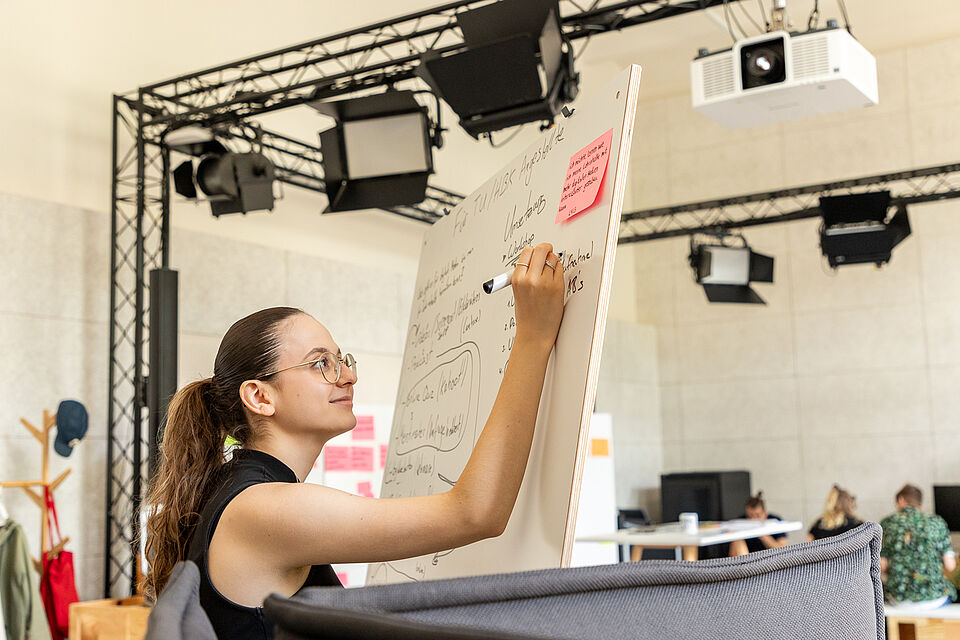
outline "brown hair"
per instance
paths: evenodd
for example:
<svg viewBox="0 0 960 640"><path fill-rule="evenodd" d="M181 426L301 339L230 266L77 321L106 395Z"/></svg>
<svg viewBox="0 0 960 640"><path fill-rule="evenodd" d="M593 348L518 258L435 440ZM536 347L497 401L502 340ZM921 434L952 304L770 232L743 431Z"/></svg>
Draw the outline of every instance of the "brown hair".
<svg viewBox="0 0 960 640"><path fill-rule="evenodd" d="M922 504L922 491L917 487L910 484L905 484L896 495L897 499L903 498L907 505L916 508L920 508Z"/></svg>
<svg viewBox="0 0 960 640"><path fill-rule="evenodd" d="M158 472L152 480L145 506L149 514L147 523L146 554L150 567L144 581L144 591L155 598L165 585L174 565L185 558L188 542L199 519L199 512L212 491L211 480L225 461L224 450L225 438L232 435L242 446L249 442L257 426L248 420L238 391L244 381L264 378L275 367L280 351L280 323L303 311L287 307L275 307L256 312L234 323L223 337L215 361L213 377L187 384L176 393L169 404L163 437Z"/></svg>
<svg viewBox="0 0 960 640"><path fill-rule="evenodd" d="M757 494L750 496L747 500L745 504L745 509L753 509L760 508L765 510L765 504L763 498L763 494L761 490Z"/></svg>
<svg viewBox="0 0 960 640"><path fill-rule="evenodd" d="M843 524L845 517L855 518L856 499L852 494L835 484L828 493L823 513L820 517L822 527L828 529L836 528Z"/></svg>

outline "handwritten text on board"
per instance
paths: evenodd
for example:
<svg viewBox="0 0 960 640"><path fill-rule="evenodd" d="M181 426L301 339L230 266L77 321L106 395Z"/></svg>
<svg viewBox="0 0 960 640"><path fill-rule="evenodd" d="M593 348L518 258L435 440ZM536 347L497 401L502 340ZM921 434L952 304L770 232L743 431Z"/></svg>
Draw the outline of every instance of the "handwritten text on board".
<svg viewBox="0 0 960 640"><path fill-rule="evenodd" d="M562 189L561 198L555 223L564 222L595 205L609 160L613 132L612 128L594 141L586 146L571 157Z"/></svg>

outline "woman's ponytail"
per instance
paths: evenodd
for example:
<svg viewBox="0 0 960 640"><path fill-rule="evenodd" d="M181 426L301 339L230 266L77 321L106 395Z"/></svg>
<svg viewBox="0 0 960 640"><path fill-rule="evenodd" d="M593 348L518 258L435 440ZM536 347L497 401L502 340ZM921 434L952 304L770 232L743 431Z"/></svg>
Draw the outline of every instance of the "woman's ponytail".
<svg viewBox="0 0 960 640"><path fill-rule="evenodd" d="M147 524L146 552L151 569L146 578L145 593L155 598L166 582L174 565L185 556L187 543L197 523L200 506L207 496L211 478L223 463L225 432L222 423L211 409L210 401L214 384L211 377L189 384L178 391L169 404L158 472L153 481L145 505L149 512Z"/></svg>

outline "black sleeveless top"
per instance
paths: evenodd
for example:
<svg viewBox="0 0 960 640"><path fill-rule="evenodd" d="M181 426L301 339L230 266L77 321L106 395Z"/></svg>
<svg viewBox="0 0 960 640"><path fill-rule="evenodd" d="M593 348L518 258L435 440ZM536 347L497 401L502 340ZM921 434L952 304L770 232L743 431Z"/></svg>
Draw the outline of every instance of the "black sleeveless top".
<svg viewBox="0 0 960 640"><path fill-rule="evenodd" d="M298 479L293 471L282 462L269 454L254 450L236 449L232 459L221 468L213 480L214 491L201 510L198 524L187 547L187 559L192 561L198 566L200 574L199 597L201 605L210 620L219 640L273 640L273 624L265 618L261 607L252 608L236 604L220 594L212 584L207 565L208 548L222 513L231 500L246 488L262 483L277 482L296 483ZM330 565L314 565L301 588L316 586L342 586Z"/></svg>

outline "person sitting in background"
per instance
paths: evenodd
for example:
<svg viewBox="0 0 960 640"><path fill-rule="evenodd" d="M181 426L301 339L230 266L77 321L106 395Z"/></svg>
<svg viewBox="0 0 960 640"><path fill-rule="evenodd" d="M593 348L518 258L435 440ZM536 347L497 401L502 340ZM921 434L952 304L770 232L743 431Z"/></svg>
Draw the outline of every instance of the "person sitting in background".
<svg viewBox="0 0 960 640"><path fill-rule="evenodd" d="M807 541L811 541L837 535L855 528L864 522L855 516L856 504L855 497L847 491L834 484L828 493L823 512L809 530Z"/></svg>
<svg viewBox="0 0 960 640"><path fill-rule="evenodd" d="M881 553L881 569L886 575L884 591L888 603L922 609L935 608L946 604L957 595L956 589L946 577L956 569L955 554L951 547L948 527L942 517L921 512L922 491L914 485L906 484L896 495L897 513L888 516L880 522L883 531Z"/></svg>
<svg viewBox="0 0 960 640"><path fill-rule="evenodd" d="M737 540L730 543L730 556L739 556L758 551L787 546L788 542L786 532L773 535L766 535L755 538L749 538L745 540ZM762 491L747 499L745 506L745 514L740 518L764 521L771 519L776 520L783 520L779 516L769 513L765 507Z"/></svg>

